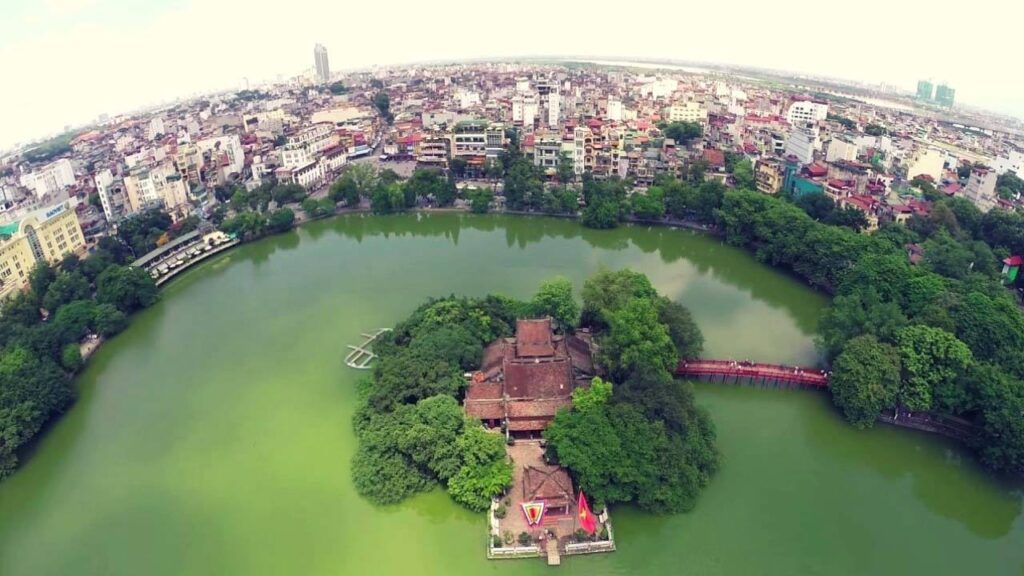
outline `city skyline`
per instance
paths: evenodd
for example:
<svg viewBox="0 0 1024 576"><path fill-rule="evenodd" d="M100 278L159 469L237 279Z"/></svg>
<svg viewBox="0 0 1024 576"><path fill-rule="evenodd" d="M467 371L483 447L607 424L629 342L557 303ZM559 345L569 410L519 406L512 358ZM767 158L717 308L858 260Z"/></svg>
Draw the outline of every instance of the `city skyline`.
<svg viewBox="0 0 1024 576"><path fill-rule="evenodd" d="M581 54L608 55L642 59L670 59L759 67L839 77L855 81L893 84L911 92L919 78L939 78L957 89L957 102L1024 118L1024 92L1021 81L1007 74L993 74L986 64L1014 51L1013 22L1020 21L1022 8L1002 6L994 0L980 0L979 9L1006 15L980 29L959 30L956 42L923 47L917 34L902 34L889 39L887 45L869 47L848 37L860 29L869 37L883 12L887 21L912 23L915 30L941 30L949 25L945 16L869 0L841 17L805 0L785 0L766 10L757 7L757 18L725 19L720 10L711 6L667 7L662 18L636 18L637 25L621 30L600 15L529 0L501 21L508 30L530 30L530 13L543 10L547 22L571 22L588 33L557 35L525 34L500 44L466 44L458 36L435 33L436 11L410 3L389 11L385 22L372 6L317 6L316 22L302 21L314 4L308 0L295 0L286 12L269 16L251 15L254 21L245 27L225 27L248 6L239 0L158 2L135 8L126 0L48 0L40 3L14 0L0 26L0 58L11 67L8 76L25 87L0 96L1 149L58 132L65 126L90 122L102 114L114 115L196 94L239 87L247 77L254 85L281 75L288 76L310 69L309 48L318 42L333 50L346 69L429 61ZM838 21L844 34L828 39L827 50L815 50L801 34L776 34L772 39L774 50L760 50L766 30L805 30ZM449 3L446 29L476 23L471 3L460 0ZM614 50L598 40L607 33L623 33L631 40ZM367 26L346 26L343 36L336 25L338 21L374 23ZM722 24L718 26L686 25L703 20Z"/></svg>

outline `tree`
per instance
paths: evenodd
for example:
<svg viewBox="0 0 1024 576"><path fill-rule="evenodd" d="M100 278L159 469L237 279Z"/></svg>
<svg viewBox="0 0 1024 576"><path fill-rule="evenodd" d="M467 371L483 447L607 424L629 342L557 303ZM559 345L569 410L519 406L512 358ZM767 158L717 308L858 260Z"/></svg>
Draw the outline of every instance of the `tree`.
<svg viewBox="0 0 1024 576"><path fill-rule="evenodd" d="M703 128L699 123L693 122L673 122L662 131L667 138L671 138L677 143L684 146L694 139L700 138L703 134Z"/></svg>
<svg viewBox="0 0 1024 576"><path fill-rule="evenodd" d="M471 190L468 195L470 203L470 208L473 213L479 214L483 214L488 212L494 196L493 190L489 188L479 189Z"/></svg>
<svg viewBox="0 0 1024 576"><path fill-rule="evenodd" d="M627 303L635 298L651 300L657 298L657 293L645 275L628 269L623 269L618 271L602 270L587 280L582 291L583 304L582 315L582 324L600 329L608 327L610 315L624 308Z"/></svg>
<svg viewBox="0 0 1024 576"><path fill-rule="evenodd" d="M864 130L865 134L872 136L882 136L886 134L887 130L883 126L876 124L868 124Z"/></svg>
<svg viewBox="0 0 1024 576"><path fill-rule="evenodd" d="M40 301L44 297L50 285L56 278L56 272L47 263L40 261L35 264L29 274L29 284L33 292Z"/></svg>
<svg viewBox="0 0 1024 576"><path fill-rule="evenodd" d="M106 338L109 338L121 332L127 327L128 321L126 315L111 304L99 304L94 309L94 313L92 325L97 333Z"/></svg>
<svg viewBox="0 0 1024 576"><path fill-rule="evenodd" d="M898 351L890 345L879 342L873 335L864 335L853 338L844 346L843 351L834 361L829 382L834 403L842 410L847 420L860 429L871 427L883 410L893 406L900 383L900 359Z"/></svg>
<svg viewBox="0 0 1024 576"><path fill-rule="evenodd" d="M385 91L379 91L373 97L372 102L380 114L385 120L389 124L393 123L394 117L390 110L390 97Z"/></svg>
<svg viewBox="0 0 1024 576"><path fill-rule="evenodd" d="M600 361L614 378L623 379L641 368L652 366L668 371L675 369L678 359L675 346L668 333L666 326L660 322L655 304L649 300L636 298L629 301L622 309L612 313L608 318L609 326L608 334L600 340Z"/></svg>
<svg viewBox="0 0 1024 576"><path fill-rule="evenodd" d="M389 186L381 185L376 188L371 196L371 208L375 214L390 214L404 210L405 204L405 197L400 184L393 184Z"/></svg>
<svg viewBox="0 0 1024 576"><path fill-rule="evenodd" d="M272 212L267 219L267 228L270 233L280 233L289 230L293 227L295 219L294 211L289 208L282 208Z"/></svg>
<svg viewBox="0 0 1024 576"><path fill-rule="evenodd" d="M677 356L681 359L690 359L697 358L703 350L704 338L690 311L683 305L661 296L658 300L658 313L659 321L666 326L670 337L676 348Z"/></svg>
<svg viewBox="0 0 1024 576"><path fill-rule="evenodd" d="M83 275L77 272L70 273L66 272L60 272L47 289L42 301L43 307L52 312L57 310L62 305L77 300L89 299L91 292L89 284Z"/></svg>
<svg viewBox="0 0 1024 576"><path fill-rule="evenodd" d="M599 229L610 229L618 226L620 215L620 206L615 201L602 199L590 204L583 210L582 223L585 227Z"/></svg>
<svg viewBox="0 0 1024 576"><path fill-rule="evenodd" d="M953 335L940 329L918 325L913 325L901 329L896 338L902 369L902 382L897 397L900 404L911 410L918 411L929 410L934 406L943 411L957 413L966 403L966 394L959 381L973 361L970 349Z"/></svg>
<svg viewBox="0 0 1024 576"><path fill-rule="evenodd" d="M556 327L566 332L572 331L578 324L580 312L580 308L573 295L572 281L560 276L543 282L534 297L531 306L534 316L551 316L554 320Z"/></svg>
<svg viewBox="0 0 1024 576"><path fill-rule="evenodd" d="M157 288L153 280L143 269L111 265L97 278L97 288L96 301L102 304L110 304L126 314L148 307L156 301L158 296Z"/></svg>
<svg viewBox="0 0 1024 576"><path fill-rule="evenodd" d="M856 208L849 206L845 206L836 209L830 214L827 220L829 224L846 227L858 232L868 227L869 223L867 218L864 212Z"/></svg>
<svg viewBox="0 0 1024 576"><path fill-rule="evenodd" d="M354 178L343 175L331 185L329 192L330 199L335 202L345 202L346 206L351 207L358 206L360 199L361 193L356 181Z"/></svg>
<svg viewBox="0 0 1024 576"><path fill-rule="evenodd" d="M462 468L448 481L448 492L454 500L473 510L486 510L490 505L491 499L505 491L512 483L512 467L506 455L503 436L488 433L477 423L467 423L462 434L456 441L456 448L463 460Z"/></svg>
<svg viewBox="0 0 1024 576"><path fill-rule="evenodd" d="M663 218L665 214L665 205L663 196L664 192L659 187L652 187L645 193L634 193L630 198L631 210L635 217L644 220L659 220Z"/></svg>
<svg viewBox="0 0 1024 576"><path fill-rule="evenodd" d="M955 239L946 230L941 230L922 245L924 256L924 265L929 269L944 276L952 278L962 278L969 274L974 264L975 256L973 252Z"/></svg>
<svg viewBox="0 0 1024 576"><path fill-rule="evenodd" d="M328 86L330 93L334 95L340 95L344 94L349 91L341 81L335 81Z"/></svg>
<svg viewBox="0 0 1024 576"><path fill-rule="evenodd" d="M567 153L562 153L559 157L557 167L557 176L560 183L564 185L571 183L575 178L575 171L572 156Z"/></svg>
<svg viewBox="0 0 1024 576"><path fill-rule="evenodd" d="M54 316L53 325L61 337L61 341L66 343L77 342L89 333L90 329L95 325L96 305L92 300L83 299L71 302L60 307Z"/></svg>
<svg viewBox="0 0 1024 576"><path fill-rule="evenodd" d="M745 157L733 166L732 172L733 178L737 187L753 190L755 187L755 182L752 163Z"/></svg>
<svg viewBox="0 0 1024 576"><path fill-rule="evenodd" d="M69 343L62 348L61 357L61 364L63 368L69 372L74 373L80 369L83 363L80 351L80 346L76 343Z"/></svg>

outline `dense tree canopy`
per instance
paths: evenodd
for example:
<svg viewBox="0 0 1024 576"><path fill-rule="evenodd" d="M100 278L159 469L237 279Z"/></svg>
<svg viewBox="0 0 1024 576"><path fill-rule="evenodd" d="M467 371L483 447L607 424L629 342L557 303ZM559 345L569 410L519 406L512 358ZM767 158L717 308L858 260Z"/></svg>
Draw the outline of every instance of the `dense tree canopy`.
<svg viewBox="0 0 1024 576"><path fill-rule="evenodd" d="M717 467L718 454L714 444L715 432L707 414L695 406L691 385L675 380L670 371L675 368L678 350L699 351L703 338L686 309L658 295L644 275L626 270L615 272L603 271L587 282L584 288L584 323L598 330L602 363L621 384L616 386L595 378L589 388L575 390L572 410L562 410L545 432L551 457L570 470L579 485L599 503L633 502L645 510L675 512L692 509L699 493Z"/></svg>

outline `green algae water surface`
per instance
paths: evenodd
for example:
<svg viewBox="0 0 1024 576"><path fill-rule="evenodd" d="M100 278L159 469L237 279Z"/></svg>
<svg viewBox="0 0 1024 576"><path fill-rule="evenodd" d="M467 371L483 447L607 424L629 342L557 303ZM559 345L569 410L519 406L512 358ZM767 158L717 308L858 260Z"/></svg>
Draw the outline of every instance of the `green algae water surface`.
<svg viewBox="0 0 1024 576"><path fill-rule="evenodd" d="M350 425L358 373L344 366L345 345L358 342L360 332L394 324L430 295L503 293L525 299L545 279L561 273L577 285L601 267L632 267L649 275L659 290L691 307L704 332L709 356L791 363L814 363L812 335L825 298L713 238L664 228L591 231L564 220L440 214L385 217L345 216L233 250L180 277L164 290L162 301L136 318L128 330L100 349L77 384L81 398L35 447L20 471L0 486L0 576L81 575L356 575L551 574L541 560L486 561L484 517L456 507L441 490L421 495L395 507L374 507L356 496L348 470L356 442ZM697 397L715 419L724 464L691 514L653 517L622 506L612 510L620 550L613 554L565 559L558 574L746 575L1023 575L1024 571L1024 498L1020 486L986 476L962 449L935 437L885 427L861 433L843 424L823 393L698 384Z"/></svg>

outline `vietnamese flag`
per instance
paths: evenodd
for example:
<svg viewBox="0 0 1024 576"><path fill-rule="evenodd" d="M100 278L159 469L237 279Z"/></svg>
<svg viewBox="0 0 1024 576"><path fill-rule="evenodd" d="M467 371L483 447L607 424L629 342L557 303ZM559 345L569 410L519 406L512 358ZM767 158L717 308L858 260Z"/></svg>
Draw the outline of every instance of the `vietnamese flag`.
<svg viewBox="0 0 1024 576"><path fill-rule="evenodd" d="M578 515L581 528L589 534L593 535L597 529L597 519L591 511L584 493L580 491L578 499Z"/></svg>

